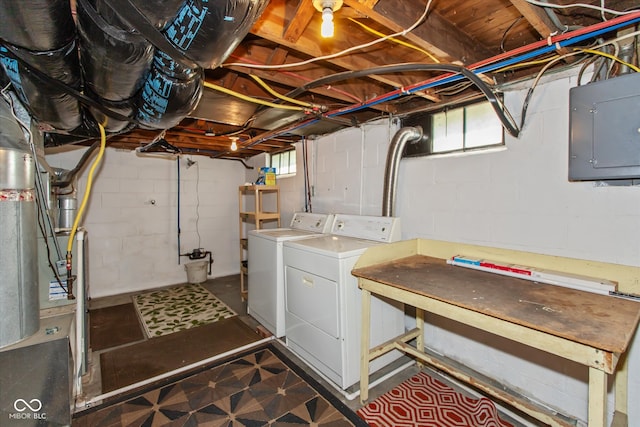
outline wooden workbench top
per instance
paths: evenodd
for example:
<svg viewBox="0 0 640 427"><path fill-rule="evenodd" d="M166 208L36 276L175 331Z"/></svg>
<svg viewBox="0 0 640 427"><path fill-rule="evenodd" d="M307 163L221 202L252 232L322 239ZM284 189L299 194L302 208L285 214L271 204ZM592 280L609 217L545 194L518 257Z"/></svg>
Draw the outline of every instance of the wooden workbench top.
<svg viewBox="0 0 640 427"><path fill-rule="evenodd" d="M640 303L634 301L515 278L446 264L445 260L422 255L414 255L384 263L353 269L352 274L357 277L367 279L458 306L609 352L620 354L626 351L640 319Z"/></svg>

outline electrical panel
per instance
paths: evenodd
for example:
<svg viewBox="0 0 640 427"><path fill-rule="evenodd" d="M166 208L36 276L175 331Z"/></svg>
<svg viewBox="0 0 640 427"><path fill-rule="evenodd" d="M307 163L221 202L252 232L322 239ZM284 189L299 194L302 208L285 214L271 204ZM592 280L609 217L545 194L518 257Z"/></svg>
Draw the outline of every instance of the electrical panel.
<svg viewBox="0 0 640 427"><path fill-rule="evenodd" d="M640 73L633 73L572 88L570 94L569 181L614 180L613 183L624 181L628 184L635 184L640 177Z"/></svg>

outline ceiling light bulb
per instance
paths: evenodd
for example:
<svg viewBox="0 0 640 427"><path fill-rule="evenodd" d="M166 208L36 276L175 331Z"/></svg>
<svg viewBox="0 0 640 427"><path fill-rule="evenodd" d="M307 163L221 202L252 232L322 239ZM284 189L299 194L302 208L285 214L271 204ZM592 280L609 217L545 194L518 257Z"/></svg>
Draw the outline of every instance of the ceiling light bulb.
<svg viewBox="0 0 640 427"><path fill-rule="evenodd" d="M332 7L324 7L322 11L322 15L321 34L322 37L327 38L333 37L334 33L333 12Z"/></svg>
<svg viewBox="0 0 640 427"><path fill-rule="evenodd" d="M236 140L234 139L231 144L231 148L230 146L231 151L236 151L238 147L237 146Z"/></svg>

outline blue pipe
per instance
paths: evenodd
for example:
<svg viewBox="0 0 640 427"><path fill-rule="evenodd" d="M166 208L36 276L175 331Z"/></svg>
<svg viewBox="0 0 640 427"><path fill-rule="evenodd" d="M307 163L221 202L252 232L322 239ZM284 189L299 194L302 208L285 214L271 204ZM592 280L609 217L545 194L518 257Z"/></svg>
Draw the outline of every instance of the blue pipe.
<svg viewBox="0 0 640 427"><path fill-rule="evenodd" d="M180 239L181 232L180 223L180 156L176 156L177 172L177 228L177 235L178 257L178 265L180 265L181 258L180 251L181 244Z"/></svg>

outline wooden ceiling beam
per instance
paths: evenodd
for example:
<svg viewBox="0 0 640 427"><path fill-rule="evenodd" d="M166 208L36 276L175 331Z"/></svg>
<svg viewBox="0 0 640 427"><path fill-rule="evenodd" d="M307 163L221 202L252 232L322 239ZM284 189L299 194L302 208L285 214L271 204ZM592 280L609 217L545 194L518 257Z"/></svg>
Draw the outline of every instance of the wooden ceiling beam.
<svg viewBox="0 0 640 427"><path fill-rule="evenodd" d="M310 81L291 74L279 73L274 73L264 70L248 69L240 67L231 67L232 70L246 74L252 74L266 81L270 84L276 84L285 86L292 89L306 84ZM345 91L343 90L337 91L331 88L323 87L309 89L308 93L317 95L325 99L308 99L313 97L312 95L304 97L298 97L297 99L319 104L328 103L332 103L338 102L351 105L358 102L359 98L355 95L349 96L349 94L357 91ZM354 87L358 92L362 92L361 88ZM283 95L287 95L281 90L277 91ZM386 111L381 105L378 109Z"/></svg>
<svg viewBox="0 0 640 427"><path fill-rule="evenodd" d="M541 37L546 38L553 34L557 33L559 30L542 8L533 5L524 0L510 0L510 1ZM558 51L558 53L563 54L568 53L570 49L563 48Z"/></svg>
<svg viewBox="0 0 640 427"><path fill-rule="evenodd" d="M371 41L371 36L361 31L349 32L347 28L343 28L343 37L338 36L326 43L318 43L318 36L311 31L311 27L301 35L295 44L282 37L285 26L285 14L286 6L283 0L271 0L269 7L250 31L255 35L286 47L291 50L301 52L312 57L322 57L362 43L366 41ZM380 45L367 49L361 49L350 54L324 60L345 70L361 70L380 66L380 55L385 55L385 63L396 63L405 62L410 49L399 46L393 49L387 49ZM372 98L382 93L411 84L420 79L414 75L372 75L368 78L392 86L381 92L377 91L369 94L367 98ZM398 56L402 53L406 56Z"/></svg>
<svg viewBox="0 0 640 427"><path fill-rule="evenodd" d="M270 69L249 68L240 66L229 66L225 68L244 74L253 74L270 81L295 89L317 79L327 76L330 69L317 63L312 63L300 68L278 70L274 72ZM382 94L390 90L389 86L380 83L370 79L358 79L357 81L347 80L327 86L322 86L311 89L308 92L350 104L366 101L373 94ZM274 52L270 47L259 45L246 45L237 48L234 52L232 62L268 64ZM298 62L304 60L290 51L287 57L287 62ZM376 109L387 112L387 107L377 105ZM277 50L286 50L281 47Z"/></svg>
<svg viewBox="0 0 640 427"><path fill-rule="evenodd" d="M371 9L373 9L378 2L380 0L358 0L358 3L362 4L365 7Z"/></svg>
<svg viewBox="0 0 640 427"><path fill-rule="evenodd" d="M280 65L284 63L289 53L287 50L280 47L276 47L272 52L267 62L268 65ZM276 72L277 71L272 71L272 73Z"/></svg>
<svg viewBox="0 0 640 427"><path fill-rule="evenodd" d="M316 12L315 8L310 0L300 0L293 17L286 26L283 35L284 39L292 43L296 43L311 21L313 16Z"/></svg>
<svg viewBox="0 0 640 427"><path fill-rule="evenodd" d="M464 33L432 9L428 14L426 20L411 32L405 35L408 40L420 47L432 53L444 62L456 62L464 65L476 62L491 56L490 52L485 49L470 36ZM362 2L358 0L344 0L346 5L353 8L394 32L400 32L412 26L417 18L423 14L425 6L421 2L415 1L391 0L377 0L372 8L368 7L371 2Z"/></svg>
<svg viewBox="0 0 640 427"><path fill-rule="evenodd" d="M546 38L551 34L558 30L543 9L529 3L525 0L509 0L513 5L531 25L542 38Z"/></svg>

